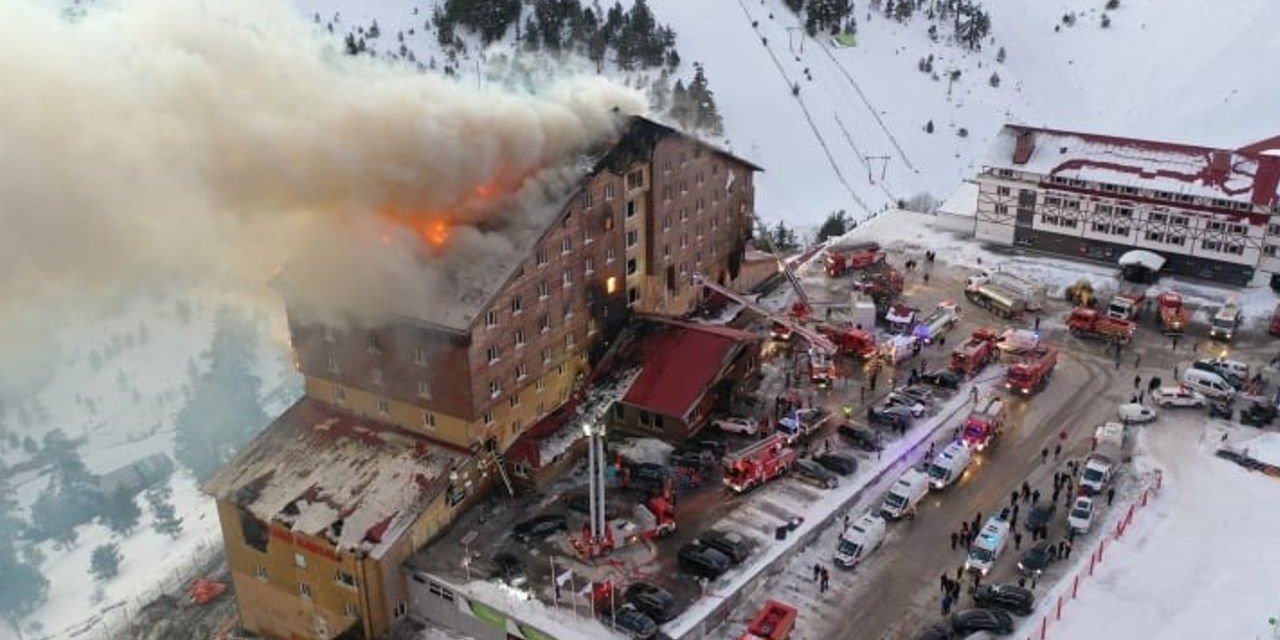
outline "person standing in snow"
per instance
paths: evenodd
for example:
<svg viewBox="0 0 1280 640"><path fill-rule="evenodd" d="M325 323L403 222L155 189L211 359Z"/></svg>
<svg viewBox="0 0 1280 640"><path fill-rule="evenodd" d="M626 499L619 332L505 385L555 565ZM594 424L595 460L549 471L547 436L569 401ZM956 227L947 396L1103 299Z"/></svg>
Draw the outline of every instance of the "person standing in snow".
<svg viewBox="0 0 1280 640"><path fill-rule="evenodd" d="M956 550L959 537L957 533L953 531L950 535L951 550Z"/></svg>

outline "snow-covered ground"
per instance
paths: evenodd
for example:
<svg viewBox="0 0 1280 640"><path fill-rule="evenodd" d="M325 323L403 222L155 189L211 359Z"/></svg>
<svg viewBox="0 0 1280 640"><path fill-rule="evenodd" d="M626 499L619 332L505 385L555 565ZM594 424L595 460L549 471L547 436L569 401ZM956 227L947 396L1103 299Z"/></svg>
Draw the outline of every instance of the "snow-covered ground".
<svg viewBox="0 0 1280 640"><path fill-rule="evenodd" d="M1268 506L1280 503L1280 479L1249 471L1212 455L1227 431L1229 444L1257 438L1257 429L1207 422L1197 414L1168 412L1163 419L1143 430L1138 443L1146 462L1162 468L1164 477L1161 494L1142 509L1120 539L1110 543L1094 576L1081 583L1078 600L1066 602L1062 621L1050 621L1048 637L1057 640L1092 638L1158 638L1166 640L1217 638L1250 639L1275 637L1269 619L1280 617L1280 602L1276 596L1276 567L1280 565L1280 548L1274 543L1280 527L1280 512ZM1037 631L1041 619L1037 614L1015 638Z"/></svg>
<svg viewBox="0 0 1280 640"><path fill-rule="evenodd" d="M46 432L60 427L72 438L86 438L78 450L90 473L103 474L155 453L174 455L174 418L184 404L191 365L202 371L201 353L209 347L214 331L214 316L224 300L216 295L193 295L182 299L142 297L125 306L116 316L67 327L60 336L65 356L46 385L20 404L31 417L23 423L12 415L6 424L15 434L40 442ZM102 633L162 591L180 589L175 573L193 568L221 543L214 503L200 492L193 477L180 467L171 478L172 503L182 522L182 533L174 540L151 529L151 514L143 495L135 500L144 512L132 534L123 537L96 523L80 526L76 544L63 551L46 542L39 547L45 558L41 569L49 581L49 600L24 622L43 630L28 637L64 638L87 628ZM257 319L256 374L262 382L261 393L268 416L281 412L300 392L300 382L293 370L287 342L280 339L280 317L261 314ZM117 542L122 558L119 575L99 585L88 575L89 557L96 545ZM17 474L10 480L21 509L26 510L48 483L46 468ZM0 454L6 464L18 464L31 456L20 447ZM180 318L179 305L185 306L186 320Z"/></svg>

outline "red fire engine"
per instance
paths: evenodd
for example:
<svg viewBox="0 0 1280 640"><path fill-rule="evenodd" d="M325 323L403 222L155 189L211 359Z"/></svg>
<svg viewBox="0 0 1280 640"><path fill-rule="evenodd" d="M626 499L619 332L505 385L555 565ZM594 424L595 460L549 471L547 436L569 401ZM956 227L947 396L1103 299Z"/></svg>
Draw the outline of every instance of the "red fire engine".
<svg viewBox="0 0 1280 640"><path fill-rule="evenodd" d="M1041 342L1037 347L1021 354L1021 360L1009 366L1007 374L1006 388L1016 393L1027 395L1039 390L1047 383L1052 371L1056 365L1058 350L1056 346Z"/></svg>
<svg viewBox="0 0 1280 640"><path fill-rule="evenodd" d="M1067 326L1072 334L1078 337L1100 339L1115 343L1126 344L1132 341L1136 326L1132 321L1107 316L1095 309L1083 308L1074 308L1067 319Z"/></svg>
<svg viewBox="0 0 1280 640"><path fill-rule="evenodd" d="M676 531L676 524L674 507L668 492L651 498L645 503L636 505L631 519L610 521L606 523L606 530L603 539L593 544L591 540L589 523L584 524L583 533L581 539L571 538L571 544L582 557L590 559L607 555L617 548L646 540L667 537Z"/></svg>
<svg viewBox="0 0 1280 640"><path fill-rule="evenodd" d="M1005 420L1005 412L1003 400L999 398L991 398L980 409L976 409L967 419L964 426L962 438L967 445L978 451L982 451L993 443L1003 432Z"/></svg>
<svg viewBox="0 0 1280 640"><path fill-rule="evenodd" d="M825 263L826 272L831 278L840 277L856 271L864 270L874 265L885 262L885 254L874 242L870 244L858 247L848 247L830 251L826 254Z"/></svg>
<svg viewBox="0 0 1280 640"><path fill-rule="evenodd" d="M733 491L741 493L770 481L782 475L793 465L797 458L796 452L787 446L787 435L782 433L775 433L738 451L728 453L723 459L725 484Z"/></svg>
<svg viewBox="0 0 1280 640"><path fill-rule="evenodd" d="M1157 302L1159 314L1158 318L1161 330L1164 335L1181 335L1189 322L1190 315L1188 310L1185 306L1181 295L1172 291L1167 291L1157 296Z"/></svg>
<svg viewBox="0 0 1280 640"><path fill-rule="evenodd" d="M982 370L985 366L998 358L997 337L993 330L985 328L979 328L974 331L968 339L957 347L951 354L949 366L952 371L967 376L972 376Z"/></svg>
<svg viewBox="0 0 1280 640"><path fill-rule="evenodd" d="M818 331L835 343L843 354L863 358L869 358L876 353L877 345L874 337L870 332L854 328L848 328L825 324L821 324L816 327Z"/></svg>
<svg viewBox="0 0 1280 640"><path fill-rule="evenodd" d="M739 640L787 640L794 627L798 614L797 609L789 605L770 599L753 619Z"/></svg>

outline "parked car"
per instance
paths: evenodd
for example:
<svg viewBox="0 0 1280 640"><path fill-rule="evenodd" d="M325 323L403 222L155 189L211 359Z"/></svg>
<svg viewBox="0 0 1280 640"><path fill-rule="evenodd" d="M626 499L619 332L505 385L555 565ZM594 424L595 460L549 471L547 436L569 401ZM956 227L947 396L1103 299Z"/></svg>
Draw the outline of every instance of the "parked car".
<svg viewBox="0 0 1280 640"><path fill-rule="evenodd" d="M905 394L894 391L887 395L884 401L884 406L889 407L903 407L908 409L912 418L919 418L924 416L927 408L925 404L912 395Z"/></svg>
<svg viewBox="0 0 1280 640"><path fill-rule="evenodd" d="M869 452L873 452L881 450L880 438L871 430L853 425L854 424L846 423L839 426L837 430L839 434L846 439L858 449Z"/></svg>
<svg viewBox="0 0 1280 640"><path fill-rule="evenodd" d="M575 492L567 494L563 497L563 501L568 509L577 513L586 514L590 514L590 495L586 492ZM605 516L607 520L615 520L618 516L617 507L606 502L605 507Z"/></svg>
<svg viewBox="0 0 1280 640"><path fill-rule="evenodd" d="M1270 425L1277 418L1277 410L1275 406L1258 402L1254 402L1247 408L1240 411L1239 418L1240 423L1245 425L1259 427Z"/></svg>
<svg viewBox="0 0 1280 640"><path fill-rule="evenodd" d="M1020 616L1028 616L1033 612L1035 598L1033 592L1026 588L1010 584L981 585L974 593L973 597L975 606L983 608L996 609L1001 609Z"/></svg>
<svg viewBox="0 0 1280 640"><path fill-rule="evenodd" d="M823 454L814 459L824 467L833 472L840 475L845 476L853 474L857 469L857 460L851 457L838 454Z"/></svg>
<svg viewBox="0 0 1280 640"><path fill-rule="evenodd" d="M722 459L728 450L728 445L724 440L715 438L709 435L704 436L687 441L675 449L678 450L685 447L702 449L710 452L716 460Z"/></svg>
<svg viewBox="0 0 1280 640"><path fill-rule="evenodd" d="M1047 527L1051 521L1056 511L1056 504L1050 500L1041 500L1032 505L1024 522L1024 525L1027 530L1034 530L1040 527Z"/></svg>
<svg viewBox="0 0 1280 640"><path fill-rule="evenodd" d="M675 600L671 593L650 583L642 582L637 582L628 586L624 595L624 600L635 607L658 623L664 623L674 618L676 614L675 607Z"/></svg>
<svg viewBox="0 0 1280 640"><path fill-rule="evenodd" d="M492 577L517 587L522 585L527 581L522 561L512 553L503 551L493 557L493 568Z"/></svg>
<svg viewBox="0 0 1280 640"><path fill-rule="evenodd" d="M997 609L976 608L961 611L951 614L951 625L956 634L963 637L980 632L987 632L999 635L1006 635L1013 632L1013 619L1007 612Z"/></svg>
<svg viewBox="0 0 1280 640"><path fill-rule="evenodd" d="M1028 576L1041 574L1044 570L1053 560L1050 555L1050 550L1054 545L1048 541L1042 540L1037 542L1026 551L1018 563L1018 567L1019 571Z"/></svg>
<svg viewBox="0 0 1280 640"><path fill-rule="evenodd" d="M704 469L715 464L716 458L710 451L703 449L678 448L671 453L669 460L671 465L691 469Z"/></svg>
<svg viewBox="0 0 1280 640"><path fill-rule="evenodd" d="M713 580L717 578L729 569L732 561L723 553L694 541L682 546L678 553L678 563L681 570L688 574Z"/></svg>
<svg viewBox="0 0 1280 640"><path fill-rule="evenodd" d="M1091 527L1094 513L1094 507L1092 498L1081 496L1076 498L1068 515L1068 528L1080 534L1087 533Z"/></svg>
<svg viewBox="0 0 1280 640"><path fill-rule="evenodd" d="M943 368L930 372L926 372L920 376L920 381L925 384L940 389L956 391L963 381L963 377L949 369Z"/></svg>
<svg viewBox="0 0 1280 640"><path fill-rule="evenodd" d="M617 628L630 634L632 638L647 639L654 637L657 633L658 627L654 620L634 606L627 604L618 608L611 614L607 611L602 614L607 624L613 623Z"/></svg>
<svg viewBox="0 0 1280 640"><path fill-rule="evenodd" d="M726 432L747 435L754 435L759 432L759 422L754 418L743 416L725 416L712 420L712 425L721 430Z"/></svg>
<svg viewBox="0 0 1280 640"><path fill-rule="evenodd" d="M915 638L915 640L954 640L956 637L955 633L950 626L941 623L937 623L922 630Z"/></svg>
<svg viewBox="0 0 1280 640"><path fill-rule="evenodd" d="M1128 403L1118 406L1118 416L1123 423L1128 424L1142 424L1152 422L1156 420L1158 416L1154 409L1139 403Z"/></svg>
<svg viewBox="0 0 1280 640"><path fill-rule="evenodd" d="M906 428L911 424L912 416L909 408L905 407L883 406L870 406L867 410L867 421L873 425L881 425L893 428Z"/></svg>
<svg viewBox="0 0 1280 640"><path fill-rule="evenodd" d="M1242 387L1249 378L1249 366L1243 362L1219 358L1200 358L1193 362L1192 368L1216 373L1232 385L1238 388Z"/></svg>
<svg viewBox="0 0 1280 640"><path fill-rule="evenodd" d="M747 540L737 532L728 532L712 529L704 531L697 539L704 545L723 553L734 565L741 564L750 554L750 546Z"/></svg>
<svg viewBox="0 0 1280 640"><path fill-rule="evenodd" d="M822 488L833 489L837 487L839 483L838 476L814 460L804 459L796 462L792 469L793 476L800 480Z"/></svg>
<svg viewBox="0 0 1280 640"><path fill-rule="evenodd" d="M1151 397L1153 403L1161 407L1201 407L1205 405L1206 399L1204 395L1194 390L1181 386L1176 387L1161 387L1152 392Z"/></svg>
<svg viewBox="0 0 1280 640"><path fill-rule="evenodd" d="M908 386L898 387L893 390L894 393L907 396L913 398L924 405L929 406L934 402L934 396L933 389L926 385L918 384Z"/></svg>
<svg viewBox="0 0 1280 640"><path fill-rule="evenodd" d="M519 541L527 544L531 542L541 540L557 532L566 531L568 527L567 518L562 514L545 514L516 524L512 530L513 536Z"/></svg>

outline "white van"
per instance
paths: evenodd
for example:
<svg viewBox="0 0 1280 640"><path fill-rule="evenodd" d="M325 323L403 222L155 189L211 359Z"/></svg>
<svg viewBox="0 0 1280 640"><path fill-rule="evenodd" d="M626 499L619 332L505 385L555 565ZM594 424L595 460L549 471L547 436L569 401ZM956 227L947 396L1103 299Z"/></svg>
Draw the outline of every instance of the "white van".
<svg viewBox="0 0 1280 640"><path fill-rule="evenodd" d="M847 568L852 568L878 548L884 540L886 529L886 522L879 517L868 513L857 520L840 535L834 560L837 565Z"/></svg>
<svg viewBox="0 0 1280 640"><path fill-rule="evenodd" d="M969 552L964 565L966 570L974 570L980 572L984 577L989 572L1007 544L1010 528L1009 523L998 516L992 516L980 531L969 548Z"/></svg>
<svg viewBox="0 0 1280 640"><path fill-rule="evenodd" d="M886 495L880 511L886 518L893 519L909 516L913 518L917 505L928 492L929 484L929 476L922 472L914 469L910 469L901 475L889 490Z"/></svg>
<svg viewBox="0 0 1280 640"><path fill-rule="evenodd" d="M942 490L960 478L970 464L972 457L969 447L961 441L954 441L936 455L928 470L932 488Z"/></svg>
<svg viewBox="0 0 1280 640"><path fill-rule="evenodd" d="M1195 368L1189 368L1183 373L1182 380L1183 384L1197 391L1210 398L1217 399L1230 398L1235 395L1236 389L1221 376L1215 373Z"/></svg>

